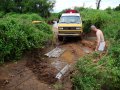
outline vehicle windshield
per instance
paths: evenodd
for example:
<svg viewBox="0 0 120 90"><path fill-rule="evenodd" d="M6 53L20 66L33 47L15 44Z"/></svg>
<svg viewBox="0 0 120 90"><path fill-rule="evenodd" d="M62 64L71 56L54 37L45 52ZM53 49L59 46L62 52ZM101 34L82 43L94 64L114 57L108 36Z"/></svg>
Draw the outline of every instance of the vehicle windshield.
<svg viewBox="0 0 120 90"><path fill-rule="evenodd" d="M78 16L62 16L60 19L59 23L80 23L80 17Z"/></svg>

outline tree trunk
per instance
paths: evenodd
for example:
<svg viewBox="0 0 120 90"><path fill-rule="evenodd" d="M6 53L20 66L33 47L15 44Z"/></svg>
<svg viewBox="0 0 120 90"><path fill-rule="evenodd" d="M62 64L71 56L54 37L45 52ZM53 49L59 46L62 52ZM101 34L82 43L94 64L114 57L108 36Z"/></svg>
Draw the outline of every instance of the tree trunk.
<svg viewBox="0 0 120 90"><path fill-rule="evenodd" d="M98 10L100 7L101 0L97 0L97 1L96 5Z"/></svg>

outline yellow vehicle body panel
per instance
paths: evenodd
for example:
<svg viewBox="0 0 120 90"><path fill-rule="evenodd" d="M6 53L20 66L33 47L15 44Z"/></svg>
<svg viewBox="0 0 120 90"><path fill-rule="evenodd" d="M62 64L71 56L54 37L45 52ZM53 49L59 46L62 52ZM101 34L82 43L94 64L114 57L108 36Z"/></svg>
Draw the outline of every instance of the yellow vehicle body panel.
<svg viewBox="0 0 120 90"><path fill-rule="evenodd" d="M69 24L63 24L59 23L58 25L58 35L61 36L80 36L81 35L83 31L82 26L82 24L73 24L75 23ZM81 29L77 30L73 29L71 30L67 29L61 30L59 28L65 28L63 27L67 28L65 27L71 28L72 27L76 28L79 27Z"/></svg>
<svg viewBox="0 0 120 90"><path fill-rule="evenodd" d="M74 23L70 24L63 24L59 23L58 26L59 27L82 27L82 24L72 24Z"/></svg>
<svg viewBox="0 0 120 90"><path fill-rule="evenodd" d="M33 24L41 23L43 21L32 21Z"/></svg>

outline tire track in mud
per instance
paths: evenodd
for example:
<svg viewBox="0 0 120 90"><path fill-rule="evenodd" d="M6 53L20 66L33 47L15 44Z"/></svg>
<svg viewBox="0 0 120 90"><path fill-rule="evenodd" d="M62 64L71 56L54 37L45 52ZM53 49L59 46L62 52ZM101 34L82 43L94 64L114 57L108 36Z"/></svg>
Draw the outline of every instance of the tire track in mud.
<svg viewBox="0 0 120 90"><path fill-rule="evenodd" d="M11 75L13 75L15 76L9 79L11 79L9 83L7 84L3 90L35 90L39 90L40 86L43 90L55 90L49 85L56 83L57 80L55 78L56 74L59 72L51 63L56 61L57 60L63 62L65 62L69 64L75 64L80 57L82 57L87 54L83 49L83 48L87 48L90 52L93 52L95 44L95 41L91 41L85 40L82 41L78 40L79 41L75 40L74 42L74 40L71 42L68 41L58 47L62 48L67 50L58 58L49 58L43 55L46 54L44 53L51 51L49 50L53 50L49 48L54 48L54 47L49 45L49 47L42 50L40 49L34 50L30 53L27 56L26 62L25 62L21 64L18 60L18 64L17 65L12 67L12 69L9 65L9 71ZM69 83L70 80L66 79L69 78L69 74L68 72L68 76L62 79L65 87L67 87L63 90L71 90L71 84L69 85L70 81ZM68 82L66 83L65 83L66 81ZM28 87L29 86L31 87Z"/></svg>
<svg viewBox="0 0 120 90"><path fill-rule="evenodd" d="M38 58L34 57L39 53L41 53L39 50L36 54L35 52L33 55L35 54L35 56L33 56L34 58L35 59L28 62L27 62L26 66L27 64L27 68L28 66L40 81L41 80L45 82L45 83L52 84L53 82L53 84L58 80L55 78L58 72L60 72L55 68L56 67L51 64L56 61L64 62L70 65L71 63L71 65L75 64L77 60L81 57L82 57L87 54L85 50L81 49L86 47L90 53L93 51L94 43L94 41L89 41L83 40L85 41L76 41L70 42L63 44L59 45L59 48L63 49L67 49L66 50L61 56L57 58L53 58L45 57L44 54L47 54L43 52L41 55L42 56ZM44 60L43 60L40 58L44 58ZM47 51L45 50L44 50L45 52Z"/></svg>

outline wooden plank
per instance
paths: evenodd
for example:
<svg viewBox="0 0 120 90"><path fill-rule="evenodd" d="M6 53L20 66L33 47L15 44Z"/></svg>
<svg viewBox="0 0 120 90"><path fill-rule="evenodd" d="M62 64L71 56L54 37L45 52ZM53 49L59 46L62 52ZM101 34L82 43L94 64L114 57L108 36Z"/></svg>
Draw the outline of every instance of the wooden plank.
<svg viewBox="0 0 120 90"><path fill-rule="evenodd" d="M68 70L69 72L69 68L72 66L67 64L56 76L57 79L61 79L61 78Z"/></svg>
<svg viewBox="0 0 120 90"><path fill-rule="evenodd" d="M45 53L46 56L56 58L60 56L65 50L66 49L62 49L57 47L57 48L54 49L46 54Z"/></svg>

